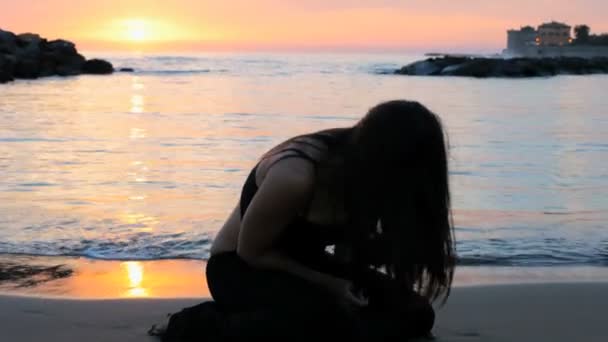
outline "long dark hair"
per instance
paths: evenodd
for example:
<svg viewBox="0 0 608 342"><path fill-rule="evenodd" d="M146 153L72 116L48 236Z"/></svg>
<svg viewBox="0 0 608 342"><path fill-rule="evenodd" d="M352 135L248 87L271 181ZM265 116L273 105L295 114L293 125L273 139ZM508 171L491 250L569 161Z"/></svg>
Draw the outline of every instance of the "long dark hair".
<svg viewBox="0 0 608 342"><path fill-rule="evenodd" d="M438 116L416 101L397 100L382 103L374 107L355 125L349 128L333 129L306 135L301 135L287 140L267 152L262 159L282 151L290 142L301 142L304 137L330 137L329 154L343 156L342 172L333 172L333 180L326 185L343 194L345 211L349 221L349 236L354 248L354 269L369 269L369 265L380 266L405 291L416 290L431 300L435 300L443 294L445 300L449 295L453 277L456 257L448 175L447 137ZM333 169L335 165L327 165L321 160L318 166Z"/></svg>
<svg viewBox="0 0 608 342"><path fill-rule="evenodd" d="M447 140L439 117L419 103L411 101L398 100L379 104L371 109L364 118L349 130L344 171L345 185L345 204L356 249L359 255L382 252L386 255L384 265L386 272L407 290L415 289L431 300L435 300L444 293L444 301L449 296L456 259L448 177ZM370 240L370 236L380 236L380 245L376 244L376 251L368 251L374 245Z"/></svg>

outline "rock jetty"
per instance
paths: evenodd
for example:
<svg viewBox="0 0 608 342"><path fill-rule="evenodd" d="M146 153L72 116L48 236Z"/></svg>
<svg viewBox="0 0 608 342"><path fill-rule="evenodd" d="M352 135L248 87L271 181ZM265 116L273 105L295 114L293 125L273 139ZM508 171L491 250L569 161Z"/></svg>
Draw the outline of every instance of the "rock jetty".
<svg viewBox="0 0 608 342"><path fill-rule="evenodd" d="M588 59L573 57L541 58L519 58L505 59L497 58L463 57L443 56L445 57L430 58L407 65L395 71L396 74L407 75L432 76L464 76L482 78L494 77L505 78L544 77L563 74L570 75L603 74L608 73L608 58L600 57Z"/></svg>
<svg viewBox="0 0 608 342"><path fill-rule="evenodd" d="M74 43L64 40L48 40L37 34L30 33L16 34L0 29L0 84L17 79L33 79L50 76L70 76L82 74L110 74L114 72L112 64L106 61L97 59L87 60L77 51Z"/></svg>

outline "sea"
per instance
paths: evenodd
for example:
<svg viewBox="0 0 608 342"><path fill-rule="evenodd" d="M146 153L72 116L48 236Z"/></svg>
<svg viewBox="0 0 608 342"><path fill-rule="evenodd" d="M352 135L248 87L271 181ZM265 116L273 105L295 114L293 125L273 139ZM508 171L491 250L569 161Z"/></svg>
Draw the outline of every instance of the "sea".
<svg viewBox="0 0 608 342"><path fill-rule="evenodd" d="M328 128L352 126L373 105L389 99L417 100L441 116L450 140L450 175L458 256L460 265L523 266L608 266L608 75L515 79L481 79L458 77L395 76L391 71L425 56L418 53L215 53L185 54L87 53L87 58L105 57L117 67L131 67L136 71L103 76L54 77L0 84L0 255L82 256L94 259L122 260L207 259L211 241L237 202L243 182L261 154L276 143L295 135Z"/></svg>

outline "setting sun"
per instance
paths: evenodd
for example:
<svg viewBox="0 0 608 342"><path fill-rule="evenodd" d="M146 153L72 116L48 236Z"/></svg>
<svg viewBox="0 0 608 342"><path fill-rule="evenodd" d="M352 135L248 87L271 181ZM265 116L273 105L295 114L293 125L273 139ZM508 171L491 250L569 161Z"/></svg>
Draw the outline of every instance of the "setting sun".
<svg viewBox="0 0 608 342"><path fill-rule="evenodd" d="M95 29L90 31L88 35L91 39L99 41L111 42L118 44L136 45L139 47L148 46L160 43L189 40L194 39L195 35L190 31L177 25L169 19L154 17L123 17L109 20L104 24Z"/></svg>
<svg viewBox="0 0 608 342"><path fill-rule="evenodd" d="M125 38L132 41L139 41L137 42L144 41L148 37L146 21L139 19L132 20L126 20L124 24L125 28Z"/></svg>

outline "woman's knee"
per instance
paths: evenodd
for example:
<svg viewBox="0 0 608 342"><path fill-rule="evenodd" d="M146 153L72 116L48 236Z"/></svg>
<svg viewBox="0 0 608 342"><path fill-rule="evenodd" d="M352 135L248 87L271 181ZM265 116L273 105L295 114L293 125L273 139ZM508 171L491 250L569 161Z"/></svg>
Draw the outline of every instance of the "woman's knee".
<svg viewBox="0 0 608 342"><path fill-rule="evenodd" d="M217 286L216 286L218 282L221 282L221 279L218 268L222 267L221 266L221 260L218 260L218 257L212 255L207 262L204 272L207 280L207 285L211 295L214 297L216 290Z"/></svg>
<svg viewBox="0 0 608 342"><path fill-rule="evenodd" d="M222 254L211 256L206 265L205 272L208 288L213 299L224 305L227 300L231 301L232 297L241 292L239 285L243 283L243 279L247 279L247 273L239 263L235 254L231 253L222 253Z"/></svg>

